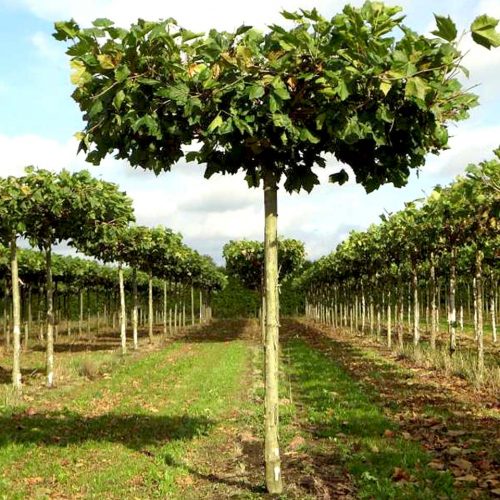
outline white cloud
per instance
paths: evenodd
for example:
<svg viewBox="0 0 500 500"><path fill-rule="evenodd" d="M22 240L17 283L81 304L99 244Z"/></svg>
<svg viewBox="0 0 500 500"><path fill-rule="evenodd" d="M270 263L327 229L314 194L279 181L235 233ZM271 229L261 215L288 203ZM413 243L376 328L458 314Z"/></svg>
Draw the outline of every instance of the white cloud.
<svg viewBox="0 0 500 500"><path fill-rule="evenodd" d="M66 60L64 53L60 44L53 38L43 32L36 32L30 38L31 42L42 57L48 61L60 64L66 66Z"/></svg>
<svg viewBox="0 0 500 500"><path fill-rule="evenodd" d="M500 126L496 125L488 127L476 128L464 127L457 130L453 137L450 138L450 149L441 153L439 157L433 156L429 157L427 171L435 176L445 176L449 177L459 175L469 163L477 163L492 157L492 151L498 147L500 143Z"/></svg>
<svg viewBox="0 0 500 500"><path fill-rule="evenodd" d="M209 2L192 1L174 2L160 2L156 0L143 0L139 3L135 0L88 0L84 2L77 0L22 0L23 4L36 15L50 21L73 18L84 25L89 25L96 17L107 17L122 25L126 26L140 18L152 20L173 17L181 24L195 30L205 30L213 27L230 30L235 28L242 24L249 24L263 28L267 25L282 19L279 13L282 9L293 10L300 8L308 9L316 7L324 14L332 14L344 5L343 1L313 0L257 0L250 2L236 2L228 0L217 0ZM358 0L354 3L358 4L362 1Z"/></svg>

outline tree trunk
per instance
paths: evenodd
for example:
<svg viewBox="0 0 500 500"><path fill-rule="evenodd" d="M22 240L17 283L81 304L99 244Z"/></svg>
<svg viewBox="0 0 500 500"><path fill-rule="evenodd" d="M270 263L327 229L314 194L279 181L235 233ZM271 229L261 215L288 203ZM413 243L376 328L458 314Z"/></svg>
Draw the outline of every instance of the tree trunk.
<svg viewBox="0 0 500 500"><path fill-rule="evenodd" d="M392 314L391 309L391 293L390 289L389 289L387 297L387 347L390 348L392 347L392 331L391 318Z"/></svg>
<svg viewBox="0 0 500 500"><path fill-rule="evenodd" d="M202 325L204 321L203 314L203 297L202 290L200 287L199 292L199 319L200 325Z"/></svg>
<svg viewBox="0 0 500 500"><path fill-rule="evenodd" d="M83 324L83 290L79 290L79 315L78 334L80 338L82 334Z"/></svg>
<svg viewBox="0 0 500 500"><path fill-rule="evenodd" d="M495 295L496 289L496 282L494 278L494 274L492 270L490 277L490 311L491 317L492 335L492 339L493 343L497 342L496 319L496 299Z"/></svg>
<svg viewBox="0 0 500 500"><path fill-rule="evenodd" d="M265 249L265 294L266 298L265 305L266 312L265 317L265 352L266 364L265 368L266 382L265 405L265 452L266 484L269 494L282 494L282 486L281 467L278 434L279 403L278 386L279 356L279 312L277 308L278 278L277 203L277 186L275 177L270 173L266 173L264 179L265 227L264 245Z"/></svg>
<svg viewBox="0 0 500 500"><path fill-rule="evenodd" d="M420 338L419 319L419 308L418 285L418 278L416 268L414 268L412 273L413 293L414 297L413 310L414 317L413 332L413 337L414 345L418 346Z"/></svg>
<svg viewBox="0 0 500 500"><path fill-rule="evenodd" d="M122 355L125 355L127 351L126 340L126 325L127 327L126 310L125 298L124 281L122 263L119 263L118 269L119 281L120 308L120 331L121 347L121 351Z"/></svg>
<svg viewBox="0 0 500 500"><path fill-rule="evenodd" d="M137 277L137 269L134 267L132 271L132 285L133 289L132 291L133 299L132 297L133 302L132 313L133 347L136 351L138 348L138 300Z"/></svg>
<svg viewBox="0 0 500 500"><path fill-rule="evenodd" d="M191 310L191 326L194 326L195 322L194 309L194 288L192 284L191 285L190 290L190 294L191 304L190 302Z"/></svg>
<svg viewBox="0 0 500 500"><path fill-rule="evenodd" d="M454 353L456 349L456 279L456 250L453 246L451 250L450 277L449 286L448 311L449 345L450 354Z"/></svg>
<svg viewBox="0 0 500 500"><path fill-rule="evenodd" d="M163 333L166 338L167 334L167 317L168 312L167 291L167 282L168 281L164 280L163 285Z"/></svg>
<svg viewBox="0 0 500 500"><path fill-rule="evenodd" d="M476 264L475 287L474 291L476 300L474 302L476 309L475 313L477 318L477 328L476 332L477 344L477 366L479 378L482 378L484 370L484 355L483 332L483 314L482 291L482 266L483 254L479 249L476 253Z"/></svg>
<svg viewBox="0 0 500 500"><path fill-rule="evenodd" d="M15 235L11 238L10 245L11 285L13 309L12 320L13 342L13 357L12 380L14 389L20 390L22 385L21 380L20 358L21 344L21 309L19 283L17 253L17 239Z"/></svg>
<svg viewBox="0 0 500 500"><path fill-rule="evenodd" d="M149 340L151 344L153 341L153 280L152 273L149 273L148 278L148 330Z"/></svg>
<svg viewBox="0 0 500 500"><path fill-rule="evenodd" d="M436 290L435 261L434 255L435 254L431 253L430 261L431 261L430 275L431 315L431 322L430 341L431 349L435 350L436 346L437 324L437 313L436 294Z"/></svg>
<svg viewBox="0 0 500 500"><path fill-rule="evenodd" d="M46 278L47 322L46 349L46 366L47 386L52 388L54 381L54 323L53 300L53 290L51 246L47 245L45 250L46 254Z"/></svg>

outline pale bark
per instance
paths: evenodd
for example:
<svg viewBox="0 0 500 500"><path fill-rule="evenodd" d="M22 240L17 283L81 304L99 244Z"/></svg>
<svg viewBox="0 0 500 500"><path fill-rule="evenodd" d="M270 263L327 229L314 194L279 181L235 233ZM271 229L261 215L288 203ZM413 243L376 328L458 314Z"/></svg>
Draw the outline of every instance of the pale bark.
<svg viewBox="0 0 500 500"><path fill-rule="evenodd" d="M168 303L167 301L168 297L167 286L167 282L168 281L164 280L163 285L163 333L166 338L167 334L167 323Z"/></svg>
<svg viewBox="0 0 500 500"><path fill-rule="evenodd" d="M191 326L194 326L195 322L194 307L194 289L193 285L191 285L190 290L190 294L191 304L190 302L191 310Z"/></svg>
<svg viewBox="0 0 500 500"><path fill-rule="evenodd" d="M199 292L199 319L200 325L203 324L204 320L203 315L203 297L202 290L200 287Z"/></svg>
<svg viewBox="0 0 500 500"><path fill-rule="evenodd" d="M434 255L432 252L430 260L431 261L430 276L430 283L431 317L431 321L430 342L431 348L434 350L436 347L437 323L437 315L436 292L437 290L436 285L435 264L435 260Z"/></svg>
<svg viewBox="0 0 500 500"><path fill-rule="evenodd" d="M279 312L277 308L278 296L278 274L277 207L277 187L274 175L267 173L264 179L265 225L265 236L264 240L265 254L265 282L266 310L265 319L266 341L265 345L266 363L265 367L266 377L265 410L265 451L266 483L267 489L270 494L281 494L283 488L282 483L280 454L278 436L278 410L279 406L278 383L279 357Z"/></svg>
<svg viewBox="0 0 500 500"><path fill-rule="evenodd" d="M52 267L52 263L51 246L49 245L45 248L46 254L46 278L47 322L46 349L46 366L47 386L52 387L54 383L54 323L53 300L53 290Z"/></svg>
<svg viewBox="0 0 500 500"><path fill-rule="evenodd" d="M133 297L132 298L133 302L132 313L132 329L133 343L133 347L136 351L138 348L138 300L137 277L137 272L136 268L133 268L132 273L132 282L133 280L132 286L133 288L132 293Z"/></svg>
<svg viewBox="0 0 500 500"><path fill-rule="evenodd" d="M491 317L492 335L492 339L493 343L497 342L496 318L496 299L495 295L496 289L495 285L496 285L493 272L491 274L490 298L490 313Z"/></svg>
<svg viewBox="0 0 500 500"><path fill-rule="evenodd" d="M148 330L149 340L151 344L153 341L153 320L154 322L153 313L153 278L151 273L149 273L148 278Z"/></svg>
<svg viewBox="0 0 500 500"><path fill-rule="evenodd" d="M392 314L391 307L391 294L390 289L387 296L387 344L388 348L392 348L392 329L391 318Z"/></svg>
<svg viewBox="0 0 500 500"><path fill-rule="evenodd" d="M81 338L83 327L83 290L79 290L79 317L78 330L78 334Z"/></svg>
<svg viewBox="0 0 500 500"><path fill-rule="evenodd" d="M420 338L419 311L419 307L418 284L418 278L417 274L416 269L413 269L412 277L413 291L414 298L413 309L414 318L413 329L413 341L415 346L418 346Z"/></svg>
<svg viewBox="0 0 500 500"><path fill-rule="evenodd" d="M122 264L120 263L118 267L119 283L120 309L119 321L120 325L121 352L123 356L127 353L126 337L126 328L127 324L126 313L125 294L124 285L124 281Z"/></svg>
<svg viewBox="0 0 500 500"><path fill-rule="evenodd" d="M450 354L454 353L456 349L456 279L456 250L453 246L451 250L451 255L450 276L449 285L448 308L449 345Z"/></svg>
<svg viewBox="0 0 500 500"><path fill-rule="evenodd" d="M13 308L12 320L13 344L13 357L12 380L13 386L16 390L20 390L22 385L21 380L20 358L21 344L21 309L19 285L17 250L17 243L16 238L14 235L10 242L10 256L11 278L11 288Z"/></svg>
<svg viewBox="0 0 500 500"><path fill-rule="evenodd" d="M483 255L481 251L477 251L476 256L475 294L475 300L477 323L477 329L476 333L477 343L477 366L479 378L481 379L484 371L484 355L483 332L483 314L482 291L482 265Z"/></svg>

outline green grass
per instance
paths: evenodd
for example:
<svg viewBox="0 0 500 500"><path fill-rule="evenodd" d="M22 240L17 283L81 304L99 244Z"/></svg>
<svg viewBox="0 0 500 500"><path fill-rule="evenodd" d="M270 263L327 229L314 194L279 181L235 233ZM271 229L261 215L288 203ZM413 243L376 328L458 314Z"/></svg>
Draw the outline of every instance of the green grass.
<svg viewBox="0 0 500 500"><path fill-rule="evenodd" d="M188 473L182 459L190 445L213 431L225 412L234 405L240 386L240 379L250 356L249 346L241 341L227 342L177 343L137 360L129 360L114 366L109 377L52 390L44 390L35 400L20 407L10 404L0 410L0 498L10 499L84 496L90 498L152 498L177 497L178 478Z"/></svg>
<svg viewBox="0 0 500 500"><path fill-rule="evenodd" d="M286 369L291 378L296 400L302 411L301 419L306 419L316 440L309 453L328 453L351 474L358 489L356 498L406 499L461 498L453 489L453 477L448 473L441 473L427 467L430 458L418 444L399 436L397 426L388 419L361 386L333 361L300 339L295 339L286 343L285 354L289 362ZM399 468L404 476L398 480L394 475Z"/></svg>

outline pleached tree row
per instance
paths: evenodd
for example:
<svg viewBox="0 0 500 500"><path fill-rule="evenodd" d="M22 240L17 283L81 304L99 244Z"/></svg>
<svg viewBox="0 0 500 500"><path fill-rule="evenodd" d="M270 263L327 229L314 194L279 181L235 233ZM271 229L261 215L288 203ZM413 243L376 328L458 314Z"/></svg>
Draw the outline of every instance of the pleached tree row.
<svg viewBox="0 0 500 500"><path fill-rule="evenodd" d="M142 283L147 282L148 294L147 315L151 340L154 321L154 280L161 280L162 310L161 316L165 334L169 323L171 328L186 323L186 301L179 298L191 294L191 323L194 323L194 296L196 288L199 295L201 316L210 317L210 309L206 301L211 291L222 286L224 278L209 258L202 256L184 244L181 236L164 227L150 228L132 225L134 218L132 202L115 184L95 179L86 171L71 173L64 170L59 173L31 168L27 168L24 176L0 178L0 243L4 245L0 253L0 278L3 282L3 328L6 342L13 349L13 384L18 390L21 386L20 354L21 350L21 320L25 317L25 340L33 324L33 297L36 297L36 312L44 321L38 321L39 335L45 341L47 381L49 388L54 382L54 334L62 316L66 320L70 334L71 306L72 300L77 294L79 311L78 330L82 331L84 294L87 302L87 329L89 324L90 301L93 296L96 328L99 320L97 303L102 306L103 321L112 318L116 302L110 299L118 288L118 314L122 343L122 354L127 350L126 330L127 320L125 293L124 265L130 277L133 336L133 344L136 349L139 305L138 291ZM64 242L79 251L117 267L103 266L87 260L53 255L53 245ZM18 251L18 240L21 236L39 251ZM170 292L172 307L167 306ZM56 312L54 298L58 301ZM101 299L105 295L108 301Z"/></svg>
<svg viewBox="0 0 500 500"><path fill-rule="evenodd" d="M448 187L436 187L427 199L406 204L405 210L383 217L380 225L372 225L366 232L354 232L329 255L320 259L302 275L300 284L307 296L306 314L314 319L340 327L385 336L389 348L394 344L393 336L401 348L407 331L410 335L412 343L417 347L421 342L425 324L430 347L435 350L439 331L440 318L446 317L447 323L449 352L453 354L457 348L457 330L464 332L464 319L473 324L478 356L478 370L481 374L484 367L484 319L489 319L493 342L497 342L498 284L500 268L500 150L496 150L494 159L475 165L469 165L464 176L459 177Z"/></svg>

